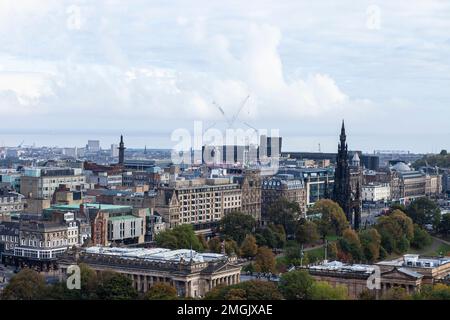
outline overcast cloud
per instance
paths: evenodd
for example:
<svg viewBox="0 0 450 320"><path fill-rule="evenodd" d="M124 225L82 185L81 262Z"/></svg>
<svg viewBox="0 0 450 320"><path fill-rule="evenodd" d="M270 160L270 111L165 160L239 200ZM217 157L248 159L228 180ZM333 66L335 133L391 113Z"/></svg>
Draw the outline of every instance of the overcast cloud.
<svg viewBox="0 0 450 320"><path fill-rule="evenodd" d="M26 144L51 145L83 145L87 137L101 139L104 147L115 141L118 134L124 133L129 146L170 147L170 132L178 127L192 128L194 119L225 126L224 118L213 101L222 107L228 117L236 113L245 96L251 96L239 115L236 126L246 122L257 128L279 128L287 149L316 150L320 142L324 151L334 151L341 119L346 118L351 148L372 151L376 149L403 149L421 152L438 151L442 148L449 148L450 125L450 3L446 1L235 1L122 1L0 0L0 115L1 119L0 142L10 146L26 139Z"/></svg>

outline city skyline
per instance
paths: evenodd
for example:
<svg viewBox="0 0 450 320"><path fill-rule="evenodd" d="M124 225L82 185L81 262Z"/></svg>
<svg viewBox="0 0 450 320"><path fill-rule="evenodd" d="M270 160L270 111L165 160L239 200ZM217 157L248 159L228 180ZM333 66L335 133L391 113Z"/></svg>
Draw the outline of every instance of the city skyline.
<svg viewBox="0 0 450 320"><path fill-rule="evenodd" d="M171 148L170 133L177 128L191 128L194 120L212 123L225 120L212 101L219 104L229 118L236 113L245 97L251 95L237 118L257 128L279 128L284 140L283 150L318 151L319 142L323 152L336 150L335 134L343 117L348 125L350 148L367 152L382 149L408 150L419 153L428 153L448 149L448 126L450 93L445 88L450 84L448 51L450 43L446 30L450 29L450 5L440 1L397 3L363 1L359 3L322 1L315 3L293 1L248 3L234 2L224 4L201 1L188 2L178 1L170 6L162 2L131 1L125 11L119 1L89 3L84 1L40 1L38 6L31 1L3 1L0 5L0 34L5 44L0 51L0 111L7 119L0 130L0 145L16 146L22 142L39 145L83 146L89 138L101 140L104 147L117 142L117 135L124 133L128 147Z"/></svg>

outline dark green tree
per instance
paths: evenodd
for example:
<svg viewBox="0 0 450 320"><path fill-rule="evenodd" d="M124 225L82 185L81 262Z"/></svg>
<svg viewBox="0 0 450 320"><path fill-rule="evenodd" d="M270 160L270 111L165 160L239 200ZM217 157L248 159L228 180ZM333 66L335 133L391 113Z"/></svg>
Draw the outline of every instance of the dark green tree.
<svg viewBox="0 0 450 320"><path fill-rule="evenodd" d="M439 224L441 218L441 214L440 209L437 203L425 197L423 197L413 201L406 209L406 214L412 219L414 223L416 223L422 227L428 224L432 224L434 228L437 228Z"/></svg>
<svg viewBox="0 0 450 320"><path fill-rule="evenodd" d="M359 235L362 247L363 255L367 261L371 263L376 261L379 259L381 246L381 236L375 228L371 228L366 230L361 231Z"/></svg>
<svg viewBox="0 0 450 320"><path fill-rule="evenodd" d="M227 239L231 239L235 241L240 245L245 238L247 234L252 234L255 228L256 223L254 218L252 216L239 212L233 212L225 215L222 219L220 223L220 231Z"/></svg>
<svg viewBox="0 0 450 320"><path fill-rule="evenodd" d="M276 286L273 282L262 281L254 280L242 282L241 283L229 286L220 285L216 287L207 293L205 297L206 300L237 300L238 297L240 301L241 300L282 300L283 297L278 290Z"/></svg>
<svg viewBox="0 0 450 320"><path fill-rule="evenodd" d="M313 222L303 219L297 224L296 237L296 241L301 244L315 243L316 241L320 239L320 235L318 231L317 225Z"/></svg>
<svg viewBox="0 0 450 320"><path fill-rule="evenodd" d="M295 231L296 221L298 220L300 213L300 207L298 203L289 201L285 198L281 198L273 203L272 203L268 210L268 220L275 225L282 225L287 235L294 235Z"/></svg>
<svg viewBox="0 0 450 320"><path fill-rule="evenodd" d="M444 214L442 217L442 218L439 225L439 232L444 235L449 237L450 233L450 214Z"/></svg>
<svg viewBox="0 0 450 320"><path fill-rule="evenodd" d="M198 251L203 251L204 248L202 243L195 233L192 225L188 224L184 224L175 227L171 229L160 232L156 237L156 243L161 247L173 249L191 249Z"/></svg>
<svg viewBox="0 0 450 320"><path fill-rule="evenodd" d="M127 300L136 299L138 295L135 289L132 284L132 280L124 274L109 271L101 272L99 284L97 290L97 295L99 299L104 300Z"/></svg>
<svg viewBox="0 0 450 320"><path fill-rule="evenodd" d="M307 300L312 298L312 292L313 288L314 280L306 271L300 270L284 273L281 277L279 283L279 289L285 299L290 300Z"/></svg>
<svg viewBox="0 0 450 320"><path fill-rule="evenodd" d="M431 244L432 243L432 239L428 232L422 228L417 224L414 224L414 234L413 238L411 242L411 246L417 249L421 249Z"/></svg>

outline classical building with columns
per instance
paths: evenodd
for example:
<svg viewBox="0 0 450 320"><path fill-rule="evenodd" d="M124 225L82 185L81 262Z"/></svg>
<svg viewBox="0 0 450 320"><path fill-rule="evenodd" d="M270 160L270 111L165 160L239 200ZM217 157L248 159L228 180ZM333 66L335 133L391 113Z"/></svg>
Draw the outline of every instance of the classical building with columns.
<svg viewBox="0 0 450 320"><path fill-rule="evenodd" d="M318 265L313 265L300 268L306 270L316 281L325 281L333 286L340 285L346 286L348 291L348 295L350 299L357 299L361 293L368 290L373 292L378 298L391 288L398 287L404 288L408 294L412 294L421 290L423 285L430 285L441 282L445 282L448 278L450 274L450 257L426 257L415 254L405 254L403 257L392 260L382 261L373 265L353 264L346 264L338 261L324 262ZM378 278L378 287L375 286L376 283L375 278Z"/></svg>
<svg viewBox="0 0 450 320"><path fill-rule="evenodd" d="M145 292L154 284L158 282L167 283L175 287L179 296L188 297L202 297L213 288L221 284L232 285L240 282L240 275L241 267L236 264L236 258L214 253L200 253L187 249L174 250L158 248L115 248L95 246L81 249L69 250L58 262L62 277L66 274L67 268L71 265L83 263L87 265L98 272L105 271L112 271L125 274L131 278L134 286L139 292Z"/></svg>

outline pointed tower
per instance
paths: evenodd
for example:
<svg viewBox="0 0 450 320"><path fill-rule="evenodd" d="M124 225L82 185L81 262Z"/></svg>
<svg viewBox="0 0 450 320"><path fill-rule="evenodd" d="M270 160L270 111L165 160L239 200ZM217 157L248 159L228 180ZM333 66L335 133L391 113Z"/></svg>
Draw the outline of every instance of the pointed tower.
<svg viewBox="0 0 450 320"><path fill-rule="evenodd" d="M120 138L119 149L118 147L119 151L119 164L122 165L124 164L124 155L125 149L123 140L123 136L122 134Z"/></svg>
<svg viewBox="0 0 450 320"><path fill-rule="evenodd" d="M343 119L341 129L340 138L340 142L338 145L338 152L336 160L336 164L334 180L333 196L333 200L339 204L343 210L346 215L349 222L352 223L351 200L350 170L348 160L348 147L346 141L346 136L344 120Z"/></svg>

